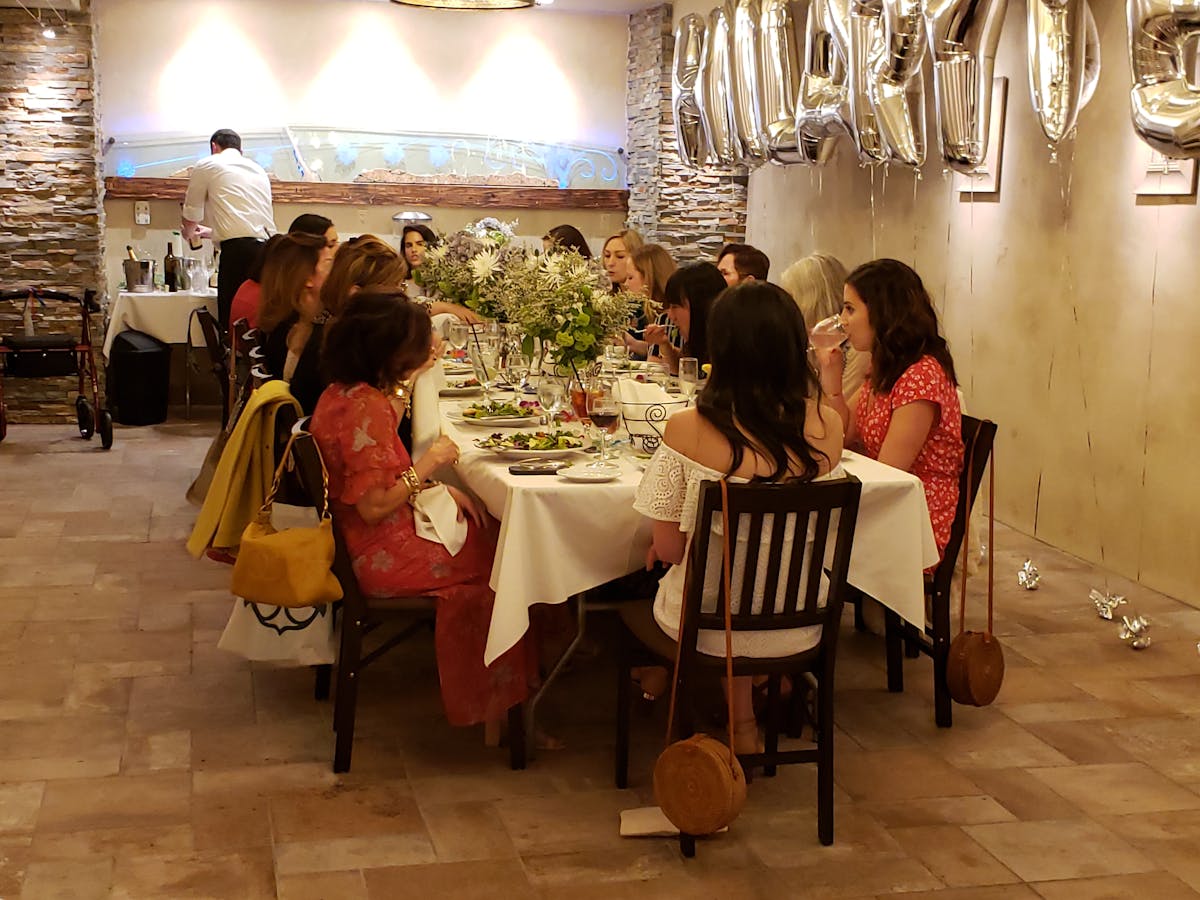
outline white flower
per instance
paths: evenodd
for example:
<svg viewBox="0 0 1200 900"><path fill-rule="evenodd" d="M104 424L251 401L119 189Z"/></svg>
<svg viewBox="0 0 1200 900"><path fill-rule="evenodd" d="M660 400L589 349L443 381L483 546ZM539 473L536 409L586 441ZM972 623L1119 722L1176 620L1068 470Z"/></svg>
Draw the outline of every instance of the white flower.
<svg viewBox="0 0 1200 900"><path fill-rule="evenodd" d="M470 262L471 272L476 281L481 282L488 280L497 272L499 261L498 252L494 249L485 249L474 256Z"/></svg>

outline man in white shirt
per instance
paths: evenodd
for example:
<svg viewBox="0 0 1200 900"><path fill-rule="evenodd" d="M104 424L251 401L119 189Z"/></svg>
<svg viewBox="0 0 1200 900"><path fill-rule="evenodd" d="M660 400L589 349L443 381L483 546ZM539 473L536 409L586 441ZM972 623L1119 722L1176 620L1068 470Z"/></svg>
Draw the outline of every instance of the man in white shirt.
<svg viewBox="0 0 1200 900"><path fill-rule="evenodd" d="M240 136L232 130L220 129L210 139L211 156L198 161L193 168L182 212L183 235L190 243L197 246L200 238L211 238L220 250L218 274L218 309L222 334L228 334L230 305L234 296L254 262L264 241L275 231L269 177L260 165L242 156Z"/></svg>

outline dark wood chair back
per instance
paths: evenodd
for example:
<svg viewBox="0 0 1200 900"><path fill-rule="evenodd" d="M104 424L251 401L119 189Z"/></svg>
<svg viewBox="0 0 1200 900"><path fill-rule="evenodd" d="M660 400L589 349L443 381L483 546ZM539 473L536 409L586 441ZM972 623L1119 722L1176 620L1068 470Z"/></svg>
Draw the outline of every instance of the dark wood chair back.
<svg viewBox="0 0 1200 900"><path fill-rule="evenodd" d="M955 567L960 554L970 512L973 506L987 468L997 431L997 425L989 420L980 420L967 415L962 415L962 436L964 447L964 461L959 480L959 497L949 539L944 551L943 557L934 574L934 590L949 592Z"/></svg>

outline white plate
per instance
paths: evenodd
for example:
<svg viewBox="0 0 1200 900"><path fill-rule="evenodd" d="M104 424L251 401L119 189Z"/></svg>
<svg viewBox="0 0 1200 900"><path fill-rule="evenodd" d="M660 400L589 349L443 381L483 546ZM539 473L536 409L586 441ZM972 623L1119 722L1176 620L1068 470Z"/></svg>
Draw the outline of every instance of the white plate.
<svg viewBox="0 0 1200 900"><path fill-rule="evenodd" d="M585 464L578 464L558 471L558 475L570 481L586 483L603 483L618 479L622 475L621 470L618 466L596 467L592 468Z"/></svg>
<svg viewBox="0 0 1200 900"><path fill-rule="evenodd" d="M540 417L536 415L524 417L509 416L491 417L481 417L473 418L465 417L459 412L451 412L446 414L448 419L456 424L487 428L535 428L539 426Z"/></svg>
<svg viewBox="0 0 1200 900"><path fill-rule="evenodd" d="M473 375L474 371L473 367L469 365L464 366L444 363L443 370L446 375L452 377L466 375Z"/></svg>
<svg viewBox="0 0 1200 900"><path fill-rule="evenodd" d="M583 452L583 448L546 450L532 450L493 448L482 447L487 451L502 459L521 460L529 460L556 459Z"/></svg>
<svg viewBox="0 0 1200 900"><path fill-rule="evenodd" d="M459 387L449 386L439 391L439 396L448 397L463 397L481 395L483 391L481 386L467 387Z"/></svg>

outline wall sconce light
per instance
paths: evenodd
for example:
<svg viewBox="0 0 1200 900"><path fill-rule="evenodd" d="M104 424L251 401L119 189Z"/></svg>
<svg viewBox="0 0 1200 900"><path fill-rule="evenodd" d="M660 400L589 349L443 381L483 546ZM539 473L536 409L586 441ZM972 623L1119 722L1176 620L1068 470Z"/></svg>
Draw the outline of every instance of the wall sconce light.
<svg viewBox="0 0 1200 900"><path fill-rule="evenodd" d="M466 10L503 10L527 8L535 5L535 0L391 0L391 2L406 6L435 9Z"/></svg>
<svg viewBox="0 0 1200 900"><path fill-rule="evenodd" d="M399 212L393 216L393 221L404 224L419 222L425 222L432 221L432 216L427 213L419 211L410 211Z"/></svg>

